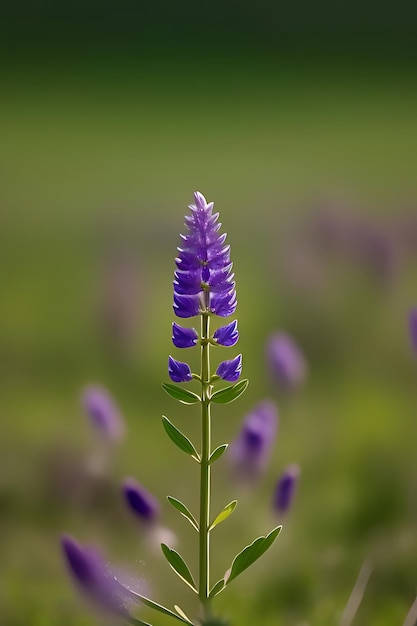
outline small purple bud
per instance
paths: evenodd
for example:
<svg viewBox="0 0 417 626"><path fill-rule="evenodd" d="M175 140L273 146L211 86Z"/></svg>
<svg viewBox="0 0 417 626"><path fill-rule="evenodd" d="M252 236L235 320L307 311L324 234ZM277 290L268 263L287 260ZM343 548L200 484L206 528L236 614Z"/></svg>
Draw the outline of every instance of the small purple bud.
<svg viewBox="0 0 417 626"><path fill-rule="evenodd" d="M168 363L168 370L170 378L175 382L186 382L192 380L192 375L191 370L188 364L186 363L175 360L172 356L169 356Z"/></svg>
<svg viewBox="0 0 417 626"><path fill-rule="evenodd" d="M125 427L119 410L110 394L104 387L98 386L88 386L84 391L82 397L82 403L85 411L96 428L103 436L110 440L120 440L123 436L125 431Z"/></svg>
<svg viewBox="0 0 417 626"><path fill-rule="evenodd" d="M154 522L159 514L159 504L155 497L149 492L133 478L126 478L122 484L122 488L125 499L130 509L141 521L150 522Z"/></svg>
<svg viewBox="0 0 417 626"><path fill-rule="evenodd" d="M91 548L82 546L74 539L70 536L64 535L61 540L61 543L64 555L70 574L81 592L91 601L100 608L120 616L130 617L125 605L129 594L119 582L98 553Z"/></svg>
<svg viewBox="0 0 417 626"><path fill-rule="evenodd" d="M213 335L213 339L220 345L229 347L234 346L237 342L239 338L239 334L237 328L237 319L228 324L217 329Z"/></svg>
<svg viewBox="0 0 417 626"><path fill-rule="evenodd" d="M280 513L284 513L288 511L292 503L296 486L300 472L300 467L296 464L292 464L287 467L279 479L275 489L274 500L274 508Z"/></svg>
<svg viewBox="0 0 417 626"><path fill-rule="evenodd" d="M301 351L294 341L291 336L284 332L280 332L272 335L267 342L266 355L270 373L273 378L278 384L284 388L291 389L295 388L303 383L307 374L307 367L305 359Z"/></svg>
<svg viewBox="0 0 417 626"><path fill-rule="evenodd" d="M410 334L412 346L415 352L417 353L417 307L415 307L411 309L409 316L409 324Z"/></svg>
<svg viewBox="0 0 417 626"><path fill-rule="evenodd" d="M239 477L245 480L249 480L257 478L265 469L268 463L276 435L278 422L278 412L276 406L272 401L264 400L254 407L254 408L244 419L241 430L237 438L230 446L230 456L233 469Z"/></svg>
<svg viewBox="0 0 417 626"><path fill-rule="evenodd" d="M174 322L172 325L172 341L174 345L178 348L185 348L192 347L196 345L198 340L198 335L197 331L193 328L185 328L180 326Z"/></svg>
<svg viewBox="0 0 417 626"><path fill-rule="evenodd" d="M242 356L241 354L234 358L234 359L221 362L218 367L216 371L217 375L224 380L232 382L236 382L240 376L242 369Z"/></svg>

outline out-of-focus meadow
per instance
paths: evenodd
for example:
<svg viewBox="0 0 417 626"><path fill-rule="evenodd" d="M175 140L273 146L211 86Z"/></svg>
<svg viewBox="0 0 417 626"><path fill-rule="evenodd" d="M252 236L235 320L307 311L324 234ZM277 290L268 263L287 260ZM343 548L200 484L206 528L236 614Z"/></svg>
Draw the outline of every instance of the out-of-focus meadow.
<svg viewBox="0 0 417 626"><path fill-rule="evenodd" d="M280 413L279 432L268 471L253 491L243 492L236 513L212 535L213 569L220 576L237 551L280 521L272 512L272 493L280 472L292 461L301 465L301 475L294 503L274 548L218 598L218 610L238 625L338 624L363 562L372 564L372 573L354 624L385 626L402 623L417 593L417 488L416 453L417 362L413 357L406 324L409 308L417 302L417 92L412 63L389 57L346 55L339 61L326 54L280 52L218 50L208 35L199 41L198 29L191 32L188 51L152 51L151 43L139 53L78 51L76 44L53 57L52 48L10 58L1 77L2 104L0 117L1 221L0 389L2 424L0 445L0 622L6 626L86 626L97 622L74 595L60 552L59 537L64 530L101 547L109 560L133 580L145 581L153 599L197 609L191 592L185 591L123 505L119 487L122 477L134 476L162 501L162 524L177 534L179 548L195 570L196 541L193 532L164 501L170 493L197 509L199 483L189 460L170 444L160 424L163 413L196 440L199 418L192 406L181 408L162 392L169 353L198 367L197 354L182 354L171 345L172 281L175 253L188 204L197 189L214 201L230 243L236 276L243 375L251 380L246 395L231 405L214 409L214 444L234 439L245 414L264 397L277 401ZM95 479L86 470L95 439L79 403L83 387L91 382L106 385L119 403L127 424L127 437L116 449L104 476ZM310 373L303 387L291 393L280 390L268 376L264 349L269 334L282 329L293 335L305 354ZM214 469L214 510L240 494L223 458ZM237 355L220 347L213 361ZM203 45L213 48L212 55L197 49Z"/></svg>

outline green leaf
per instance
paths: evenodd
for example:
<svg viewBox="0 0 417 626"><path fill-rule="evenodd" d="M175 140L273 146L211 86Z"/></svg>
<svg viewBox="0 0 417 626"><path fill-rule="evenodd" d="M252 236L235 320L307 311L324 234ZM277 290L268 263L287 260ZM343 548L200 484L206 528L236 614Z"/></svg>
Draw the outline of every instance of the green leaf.
<svg viewBox="0 0 417 626"><path fill-rule="evenodd" d="M244 393L249 383L250 382L246 379L233 385L220 390L214 393L211 397L211 401L216 403L223 404L229 403L235 400Z"/></svg>
<svg viewBox="0 0 417 626"><path fill-rule="evenodd" d="M223 508L223 509L217 516L212 523L209 528L209 532L210 531L216 526L220 523L225 520L229 517L236 507L237 503L237 500L234 500L227 505Z"/></svg>
<svg viewBox="0 0 417 626"><path fill-rule="evenodd" d="M178 605L174 605L174 609L178 612L177 613L191 624L193 623L191 621L185 613Z"/></svg>
<svg viewBox="0 0 417 626"><path fill-rule="evenodd" d="M216 583L212 588L209 593L209 598L212 598L219 594L225 587L226 584L224 579L223 578L216 582Z"/></svg>
<svg viewBox="0 0 417 626"><path fill-rule="evenodd" d="M196 394L181 387L172 384L164 383L161 385L168 395L169 395L173 398L185 404L193 404L201 401L201 397Z"/></svg>
<svg viewBox="0 0 417 626"><path fill-rule="evenodd" d="M176 446L194 458L198 461L200 461L200 457L191 441L178 429L174 425L166 416L162 416L162 422L165 430L171 440Z"/></svg>
<svg viewBox="0 0 417 626"><path fill-rule="evenodd" d="M223 444L219 446L211 453L211 454L209 458L209 464L211 464L217 460L221 457L228 447L229 444Z"/></svg>
<svg viewBox="0 0 417 626"><path fill-rule="evenodd" d="M164 555L172 568L183 581L193 589L197 593L196 585L189 569L184 560L179 553L174 550L169 548L167 545L162 543L161 546Z"/></svg>
<svg viewBox="0 0 417 626"><path fill-rule="evenodd" d="M153 609L158 612L169 616L183 623L193 626L192 622L178 615L169 609L130 589L119 583L119 584L123 589L123 594L130 598L136 602Z"/></svg>
<svg viewBox="0 0 417 626"><path fill-rule="evenodd" d="M251 544L243 549L235 558L232 563L231 569L229 571L225 576L225 582L228 584L246 569L268 550L268 549L273 543L281 530L282 526L279 526L274 529L266 536L259 537Z"/></svg>
<svg viewBox="0 0 417 626"><path fill-rule="evenodd" d="M171 496L167 496L167 499L173 507L179 511L191 524L198 533L199 531L199 526L197 521L185 504L175 498Z"/></svg>

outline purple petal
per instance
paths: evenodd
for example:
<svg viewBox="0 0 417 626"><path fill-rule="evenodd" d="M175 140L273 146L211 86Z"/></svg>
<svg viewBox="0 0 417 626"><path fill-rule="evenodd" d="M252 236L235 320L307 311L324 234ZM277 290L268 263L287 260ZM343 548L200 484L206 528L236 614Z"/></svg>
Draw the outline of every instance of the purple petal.
<svg viewBox="0 0 417 626"><path fill-rule="evenodd" d="M241 354L234 358L234 359L221 362L216 370L216 374L223 379L227 381L233 382L237 381L241 373L242 369L242 356Z"/></svg>
<svg viewBox="0 0 417 626"><path fill-rule="evenodd" d="M178 348L185 348L192 347L196 345L198 340L198 335L197 331L193 328L185 328L180 326L174 322L172 325L172 341L174 345Z"/></svg>
<svg viewBox="0 0 417 626"><path fill-rule="evenodd" d="M109 439L117 440L121 439L124 434L125 428L120 412L114 400L107 390L100 386L88 386L84 391L82 397L82 403L85 411L89 417L92 423L102 435Z"/></svg>
<svg viewBox="0 0 417 626"><path fill-rule="evenodd" d="M148 522L153 522L158 517L159 511L159 504L154 496L151 494L133 478L128 478L123 481L122 488L125 499L131 511L143 521Z"/></svg>
<svg viewBox="0 0 417 626"><path fill-rule="evenodd" d="M174 292L174 304L173 306L175 314L179 317L184 318L192 317L200 314L200 299L199 294L193 295L180 295Z"/></svg>
<svg viewBox="0 0 417 626"><path fill-rule="evenodd" d="M175 360L172 356L169 356L168 363L168 370L170 378L175 382L186 382L192 380L192 375L191 370L188 364L186 363Z"/></svg>
<svg viewBox="0 0 417 626"><path fill-rule="evenodd" d="M300 472L299 465L293 464L288 466L281 476L276 486L274 497L274 508L280 513L284 513L288 511L292 503L296 486Z"/></svg>
<svg viewBox="0 0 417 626"><path fill-rule="evenodd" d="M237 319L228 324L217 329L214 334L213 338L218 344L229 347L235 345L239 338L239 334L237 328Z"/></svg>
<svg viewBox="0 0 417 626"><path fill-rule="evenodd" d="M411 309L409 316L409 324L410 334L412 346L415 352L417 353L417 307L415 307Z"/></svg>
<svg viewBox="0 0 417 626"><path fill-rule="evenodd" d="M266 351L267 360L271 376L278 384L285 388L290 389L297 387L303 383L307 374L307 367L305 359L301 351L292 338L286 332L274 333L268 340Z"/></svg>

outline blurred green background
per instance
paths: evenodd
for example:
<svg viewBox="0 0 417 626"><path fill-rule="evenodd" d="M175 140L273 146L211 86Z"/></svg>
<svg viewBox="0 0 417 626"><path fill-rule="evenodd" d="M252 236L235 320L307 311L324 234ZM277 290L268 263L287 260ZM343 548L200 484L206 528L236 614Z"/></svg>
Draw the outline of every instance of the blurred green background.
<svg viewBox="0 0 417 626"><path fill-rule="evenodd" d="M190 462L171 446L161 428L160 414L166 414L196 439L199 422L192 407L179 408L161 389L169 353L185 358L171 346L172 285L175 251L193 190L199 190L216 203L230 244L236 273L244 375L252 381L244 398L215 412L214 443L232 440L246 412L265 396L276 400L280 408L280 432L268 473L252 493L244 493L233 517L213 535L213 569L220 576L238 550L277 522L271 510L272 491L280 472L289 462L298 462L303 470L294 506L274 549L218 599L219 612L240 626L338 625L362 563L371 562L373 571L354 624L401 625L417 591L416 365L407 336L408 308L417 302L417 98L414 9L411 5L335 4L169 3L162 0L152 3L6 3L1 10L0 213L0 342L2 427L0 445L0 623L9 626L86 626L98 622L76 599L60 556L59 537L64 530L102 547L110 562L147 583L152 598L165 603L177 601L193 615L196 605L122 506L118 487L122 476L134 475L163 502L168 493L197 506L197 477L191 478ZM79 403L82 388L93 381L108 386L121 406L129 434L115 454L106 476L95 480L85 470L95 442ZM303 388L289 396L274 386L267 375L264 354L267 335L280 328L292 333L306 354L310 374ZM195 569L195 536L164 503L162 524L179 534L179 548ZM237 491L222 460L214 471L214 508L232 499ZM197 368L197 354L188 360Z"/></svg>

